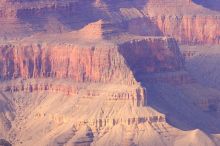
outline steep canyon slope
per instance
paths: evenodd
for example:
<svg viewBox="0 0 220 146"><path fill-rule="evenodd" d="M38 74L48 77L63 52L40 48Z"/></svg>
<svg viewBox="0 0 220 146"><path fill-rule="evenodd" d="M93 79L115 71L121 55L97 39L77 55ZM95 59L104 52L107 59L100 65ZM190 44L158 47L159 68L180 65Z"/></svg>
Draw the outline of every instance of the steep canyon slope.
<svg viewBox="0 0 220 146"><path fill-rule="evenodd" d="M220 13L218 8L219 0L211 2L198 0L72 0L0 0L0 133L0 139L17 146L61 146L109 145L122 146L126 145L159 146L216 146L220 145L220 116L219 112L220 98L218 72L218 60L220 37Z"/></svg>

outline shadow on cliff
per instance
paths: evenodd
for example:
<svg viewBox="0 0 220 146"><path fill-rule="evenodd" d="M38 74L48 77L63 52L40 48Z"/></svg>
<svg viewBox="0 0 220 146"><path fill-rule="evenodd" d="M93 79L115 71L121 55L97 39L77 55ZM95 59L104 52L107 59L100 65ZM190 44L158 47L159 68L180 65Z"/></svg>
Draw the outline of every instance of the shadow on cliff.
<svg viewBox="0 0 220 146"><path fill-rule="evenodd" d="M10 144L7 140L3 139L0 139L0 145L5 146L12 146L12 144Z"/></svg>
<svg viewBox="0 0 220 146"><path fill-rule="evenodd" d="M112 18L116 20L119 19L121 19L116 26L121 30L131 34L145 36L163 36L163 33L157 25L149 18L143 14L143 9L147 4L148 0L132 0L128 1L122 0L103 0L103 1L107 6L108 11L111 12L117 13L118 15L117 18ZM124 9L126 13L129 13L130 17L124 16L123 9ZM141 14L142 16L137 16ZM120 15L120 17L119 18L118 16Z"/></svg>
<svg viewBox="0 0 220 146"><path fill-rule="evenodd" d="M172 85L168 83L149 83L145 80L141 79L137 74L137 78L147 89L149 94L146 103L150 106L162 113L166 114L168 122L172 125L178 128L183 130L187 130L200 129L208 133L213 133L220 134L220 124L219 115L217 111L211 109L208 111L204 111L200 108L194 104L191 98L194 94L188 93L186 94L180 86ZM186 62L185 67L188 72L189 72L191 77L196 80L197 83L201 85L203 90L205 90L209 87L215 90L220 90L216 88L218 88L220 84L220 79L219 77L220 69L218 65L216 65L220 63L220 55L207 55L203 57L200 56L195 57ZM198 92L198 95L200 90L193 90L194 92ZM189 85L189 88L194 86ZM187 84L183 85L187 87ZM203 96L202 94L199 95ZM212 95L212 93L209 94Z"/></svg>
<svg viewBox="0 0 220 146"><path fill-rule="evenodd" d="M193 58L186 62L186 68L189 73L201 84L204 86L217 89L219 90L220 88L220 75L219 77L220 71L220 66L217 64L220 64L220 54L214 54L212 55L205 55L197 56Z"/></svg>
<svg viewBox="0 0 220 146"><path fill-rule="evenodd" d="M79 30L88 24L100 20L100 19L110 21L113 19L119 19L114 17L108 14L110 13L114 14L121 19L123 19L119 16L120 8L133 8L142 9L146 4L148 0L133 0L129 1L119 0L103 0L105 6L95 6L95 1L87 0L76 1L72 2L67 6L50 6L49 8L45 7L40 8L21 9L17 11L17 18L22 22L26 24L30 24L34 32L43 32L47 31L48 27L56 27L51 31L55 32L56 31L61 33L62 29L69 31ZM127 21L123 22L117 22L122 29L126 29L127 25ZM158 31L154 25L148 19L143 23L147 23L150 28L154 28ZM138 22L139 25L143 22ZM51 21L55 19L57 21ZM138 21L140 20L135 20Z"/></svg>
<svg viewBox="0 0 220 146"><path fill-rule="evenodd" d="M134 53L129 53L130 49L127 49L127 52L121 50L121 53L124 57L128 65L133 72L137 81L141 83L143 87L147 88L147 94L148 92L147 98L144 104L153 108L159 112L165 114L168 123L179 129L184 130L189 130L200 129L208 133L220 133L220 123L219 116L216 112L210 111L204 111L196 105L190 97L194 95L189 93L191 96L185 93L183 88L179 85L172 84L165 82L158 82L150 81L146 78L149 74L153 74L157 73L162 75L163 73L170 72L180 71L180 68L175 68L175 70L168 70L164 69L149 73L150 72L143 71L145 65L152 65L152 64L161 68L161 62L158 62L153 56L149 58L138 56ZM148 55L153 52L147 52ZM220 63L220 57L217 57ZM138 58L135 62L134 58ZM194 92L199 92L198 90ZM206 89L204 86L204 90ZM197 58L194 59L197 60Z"/></svg>
<svg viewBox="0 0 220 146"><path fill-rule="evenodd" d="M219 127L220 122L219 117L216 112L217 111L212 110L206 111L203 110L197 106L194 103L189 95L190 93L186 94L183 89L180 88L174 85L173 85L166 83L147 83L147 81L142 80L142 85L146 88L148 92L148 96L146 101L146 105L149 106L166 115L167 122L173 126L177 128L185 131L188 130L200 129L208 133L214 133L219 134L220 132L220 125Z"/></svg>
<svg viewBox="0 0 220 146"><path fill-rule="evenodd" d="M48 23L52 23L51 26L59 25L61 24L63 28L65 28L68 30L78 30L82 28L89 23L97 21L102 18L104 20L106 16L105 13L100 10L99 9L94 7L92 2L89 0L82 0L84 1L79 1L70 3L68 6L52 6L48 8L47 7L39 8L21 9L17 11L17 17L21 22L30 24L33 30L38 32L41 31L46 31ZM57 24L56 22L52 22L51 19L52 18L57 20Z"/></svg>
<svg viewBox="0 0 220 146"><path fill-rule="evenodd" d="M114 10L119 11L120 8L132 8L137 7L135 8L141 9L147 4L148 0L131 0L127 1L123 0L103 0L103 1L106 5L107 3L108 9L112 10L110 9Z"/></svg>
<svg viewBox="0 0 220 146"><path fill-rule="evenodd" d="M96 7L94 7L94 4L90 1L92 0L82 0L84 1L79 1L76 3L72 3L67 9L66 7L58 9L57 11L58 15L57 13L58 20L62 22L65 25L72 30L78 30L82 28L86 25L93 22L97 21L101 19L108 19L108 17L105 12L101 10Z"/></svg>
<svg viewBox="0 0 220 146"><path fill-rule="evenodd" d="M219 11L220 11L220 0L208 0L210 1L204 0L193 0L193 2L197 4L202 5L202 6L212 10Z"/></svg>
<svg viewBox="0 0 220 146"><path fill-rule="evenodd" d="M0 115L1 113L14 112L14 109L12 108L12 104L8 99L8 98L4 93L0 92Z"/></svg>

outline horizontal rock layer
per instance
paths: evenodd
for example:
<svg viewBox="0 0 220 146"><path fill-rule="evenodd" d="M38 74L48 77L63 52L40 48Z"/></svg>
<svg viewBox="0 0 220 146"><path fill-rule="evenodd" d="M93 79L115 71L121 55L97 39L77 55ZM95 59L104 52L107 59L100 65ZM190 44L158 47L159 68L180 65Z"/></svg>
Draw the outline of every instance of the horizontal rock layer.
<svg viewBox="0 0 220 146"><path fill-rule="evenodd" d="M20 77L25 78L38 78L42 77L65 78L69 78L75 81L80 82L91 82L89 81L98 82L126 82L130 84L134 81L134 79L130 70L126 65L122 56L118 53L117 48L100 48L90 47L86 48L68 45L58 45L52 46L32 45L22 46L4 45L0 47L1 52L0 55L0 67L1 69L0 73L1 79L11 79Z"/></svg>
<svg viewBox="0 0 220 146"><path fill-rule="evenodd" d="M20 93L24 92L33 93L39 92L40 93L44 92L57 94L59 93L63 94L67 96L82 96L82 98L88 99L92 99L98 97L105 97L105 100L114 101L129 101L132 105L137 106L144 106L145 102L146 94L146 89L140 86L141 85L128 86L120 85L120 87L113 89L114 87L119 85L109 84L93 84L89 86L87 83L76 84L72 84L66 83L61 81L60 83L56 83L49 80L43 79L45 81L41 82L37 82L35 83L26 80L25 83L16 83L12 81L11 83L4 82L4 84L0 85L0 94L2 93L1 92ZM101 85L103 89L98 88L100 87Z"/></svg>
<svg viewBox="0 0 220 146"><path fill-rule="evenodd" d="M82 121L77 121L77 123L73 125L77 128L75 129L79 129L83 125L86 123L89 126L95 131L95 129L100 129L104 127L112 127L118 124L121 124L130 125L130 126L139 124L147 122L149 123L166 122L166 118L165 116L161 114L161 115L145 117L132 118L122 119L94 119Z"/></svg>
<svg viewBox="0 0 220 146"><path fill-rule="evenodd" d="M106 82L117 83L134 84L135 80L135 76L132 74L138 75L149 72L162 72L179 70L183 68L184 60L180 52L177 44L175 40L171 38L147 38L140 40L135 40L126 42L119 45L112 46L108 48L106 47L82 47L75 45L64 44L54 45L56 44L50 45L35 44L27 45L0 45L0 75L1 79L28 78L36 78L49 77L63 79L67 78L77 82Z"/></svg>
<svg viewBox="0 0 220 146"><path fill-rule="evenodd" d="M201 15L188 15L178 16L172 15L170 16L162 15L160 16L152 16L151 19L158 27L161 32L165 35L171 36L176 38L180 43L187 44L203 44L207 43L214 44L219 44L220 42L220 16L210 15L205 16Z"/></svg>

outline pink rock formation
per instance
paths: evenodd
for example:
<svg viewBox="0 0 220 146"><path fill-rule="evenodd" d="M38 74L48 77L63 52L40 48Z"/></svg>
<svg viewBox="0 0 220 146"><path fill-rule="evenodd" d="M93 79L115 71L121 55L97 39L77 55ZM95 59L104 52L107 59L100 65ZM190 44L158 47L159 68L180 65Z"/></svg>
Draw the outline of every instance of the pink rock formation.
<svg viewBox="0 0 220 146"><path fill-rule="evenodd" d="M1 79L11 79L20 77L25 78L36 78L49 77L63 79L68 78L78 82L113 82L131 84L135 83L135 78L132 73L151 72L182 70L184 61L179 51L178 45L174 39L170 38L162 38L149 38L141 40L136 40L129 42L122 43L121 45L110 48L81 47L72 45L67 45L63 44L57 45L5 45L0 46L1 53L0 64L2 69L0 72Z"/></svg>
<svg viewBox="0 0 220 146"><path fill-rule="evenodd" d="M218 2L204 2L210 4L209 8L204 5L198 5L195 1L183 0L174 0L176 1L168 0L149 0L147 4L144 9L145 13L164 35L168 35L176 38L180 42L186 44L203 44L207 43L214 44L219 44L220 42L220 16L218 11L213 10L213 6L216 7L220 6ZM159 32L154 32L157 33Z"/></svg>
<svg viewBox="0 0 220 146"><path fill-rule="evenodd" d="M125 82L132 84L133 80L132 74L126 66L122 57L118 52L116 48L97 48L93 47L85 48L68 45L43 46L39 45L18 46L7 45L3 45L1 48L1 69L0 73L2 79L11 79L19 77L28 78L52 77L57 78L69 78L75 81L82 82Z"/></svg>
<svg viewBox="0 0 220 146"><path fill-rule="evenodd" d="M115 26L105 33L112 33L126 31L132 34L145 35L162 35L175 37L180 42L186 44L201 44L205 43L216 44L220 44L220 33L219 31L220 17L219 13L211 9L205 8L190 0L178 0L174 1L168 0L163 1L159 0L154 1L152 0L147 1L141 0L137 2L117 1L112 2L119 6L121 11L117 11L117 6L111 4L106 0L89 2L83 1L59 1L47 0L42 2L40 1L16 1L6 0L1 1L0 12L0 22L5 30L0 32L0 37L21 37L25 35L30 35L37 32L42 32L46 31L50 32L50 28L54 32L63 32L65 29L70 28L76 30L88 25L89 29L95 27L91 23L101 19L104 19L110 23L106 25L110 25ZM53 18L61 22L51 21L50 13L54 13ZM59 28L60 29L52 29L51 26ZM47 23L52 23L49 28ZM86 8L89 11L81 11ZM98 36L100 32L96 31L97 35ZM89 33L86 37L91 37ZM142 6L137 5L139 2ZM38 25L35 21L40 22ZM131 5L134 7L127 7ZM28 19L33 17L35 19Z"/></svg>
<svg viewBox="0 0 220 146"><path fill-rule="evenodd" d="M199 100L192 105L190 96L184 94L177 84L193 83L193 81L184 70L184 58L180 52L177 41L184 44L200 44L205 43L218 44L220 39L219 25L220 21L219 12L214 12L211 8L196 4L191 0L96 0L90 1L74 0L0 0L0 82L0 137L9 138L13 145L91 145L173 145L176 139L183 134L181 130L177 132L168 128L165 115L159 113L155 110L168 114L169 121L175 125L185 129L185 124L193 127L198 124L198 128L211 124L211 129L218 129L219 121L200 112L194 105L198 106L211 111L219 111L217 105L213 103L219 102L218 98ZM190 51L182 53L187 57L193 57L196 53ZM193 92L200 91L193 88ZM190 119L195 115L196 119Z"/></svg>
<svg viewBox="0 0 220 146"><path fill-rule="evenodd" d="M184 44L202 44L206 43L215 44L219 44L220 42L220 17L212 15L208 16L192 15L186 16L188 15L181 16L177 16L173 15L169 16L164 15L160 16L156 16L151 18L162 32L165 36L166 35L175 37L178 41Z"/></svg>
<svg viewBox="0 0 220 146"><path fill-rule="evenodd" d="M145 38L139 37L141 38L129 41L121 42L120 45L100 46L96 47L90 46L84 46L67 44L63 43L41 44L5 45L1 45L0 50L0 66L3 70L0 70L0 76L2 80L13 80L17 78L30 79L45 79L49 78L54 79L60 79L68 82L72 81L79 84L85 83L98 83L113 84L128 85L134 87L130 90L121 89L120 91L111 90L113 91L97 91L94 89L87 90L83 94L87 98L98 96L106 97L108 100L129 101L135 106L141 106L145 105L147 96L146 91L137 81L146 73L164 72L171 71L177 71L183 69L184 60L179 51L178 45L174 39L163 37L155 37ZM78 95L82 89L78 89L78 85L69 86L64 83L57 85L55 85L49 81L48 83L29 83L31 84L26 83L18 85L15 84L2 87L1 91L20 92L37 92L41 91L52 92L60 92L66 95ZM104 84L102 86L104 89Z"/></svg>

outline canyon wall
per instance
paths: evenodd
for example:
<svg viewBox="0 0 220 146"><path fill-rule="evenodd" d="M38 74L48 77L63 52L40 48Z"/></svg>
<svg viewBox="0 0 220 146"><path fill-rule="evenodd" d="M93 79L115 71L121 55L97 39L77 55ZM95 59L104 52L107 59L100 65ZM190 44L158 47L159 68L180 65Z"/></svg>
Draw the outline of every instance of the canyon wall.
<svg viewBox="0 0 220 146"><path fill-rule="evenodd" d="M133 40L124 42L119 45L114 45L107 47L85 47L81 47L76 45L66 44L41 44L19 45L0 45L0 67L2 68L0 72L0 78L4 80L6 79L23 78L37 78L48 77L60 79L71 79L77 82L107 82L114 83L135 84L135 76L132 74L138 75L145 73L175 71L183 69L184 59L179 50L179 48L175 40L171 38L161 37L144 38L137 40Z"/></svg>
<svg viewBox="0 0 220 146"><path fill-rule="evenodd" d="M214 44L220 44L220 12L212 8L220 6L218 2L214 1L204 2L211 4L208 8L204 4L200 4L195 0L174 0L176 1L170 0L148 0L147 4L144 7L143 11L146 16L157 26L162 34L166 36L171 36L177 39L180 43L187 44L207 44L205 43ZM155 32L155 34L159 32Z"/></svg>
<svg viewBox="0 0 220 146"><path fill-rule="evenodd" d="M194 102L195 105L201 108L203 109L201 110L212 112L219 112L220 108L220 103L219 105L220 101L219 98L215 97L206 97L208 98L197 100L199 101Z"/></svg>
<svg viewBox="0 0 220 146"><path fill-rule="evenodd" d="M72 83L73 84L67 83L66 84L61 79L61 81L57 83L50 80L44 79L42 80L38 79L38 82L33 83L32 81L27 79L25 83L19 83L13 82L5 84L0 85L0 95L1 93L2 92L13 93L13 94L25 92L30 93L36 93L36 92L40 93L44 92L51 93L56 93L56 94L60 93L66 96L82 96L82 98L87 99L93 99L97 97L103 97L108 101L121 101L123 102L128 101L134 106L144 106L145 104L145 100L147 96L146 89L142 87L138 84L132 86L120 85L117 89L113 89L114 84L101 84L102 88L99 88L100 84L94 84L90 86L86 83L80 83L76 84Z"/></svg>
<svg viewBox="0 0 220 146"><path fill-rule="evenodd" d="M203 44L207 43L212 44L219 44L220 42L220 16L210 15L184 15L180 16L170 15L161 15L157 16L154 16L150 18L158 27L159 29L164 35L169 36L175 37L180 43L185 44Z"/></svg>
<svg viewBox="0 0 220 146"><path fill-rule="evenodd" d="M48 33L62 33L68 31L78 30L88 24L92 22L98 21L105 13L99 10L93 6L93 2L89 1L81 1L63 0L59 1L55 0L51 0L41 1L43 0L35 1L31 1L25 0L21 1L11 0L6 1L0 1L0 22L2 30L0 32L0 40L11 39L18 39L35 34L40 32L43 33L47 32Z"/></svg>
<svg viewBox="0 0 220 146"><path fill-rule="evenodd" d="M22 77L23 78L34 78L49 77L62 79L68 78L73 80L77 82L114 82L131 84L135 81L132 73L126 65L122 56L117 52L117 47L113 48L106 48L84 47L79 47L72 45L60 45L44 46L39 44L37 45L2 45L0 48L0 59L0 69L1 67L0 75L1 79L10 79Z"/></svg>
<svg viewBox="0 0 220 146"><path fill-rule="evenodd" d="M85 123L93 129L93 131L96 131L98 129L102 129L104 127L112 127L118 124L122 124L131 126L147 122L151 124L152 123L161 123L166 122L166 120L165 116L161 114L162 115L151 116L141 117L135 118L135 117L124 119L120 118L122 119L91 119L83 121L77 121L74 125L76 129L78 129L84 125L85 125Z"/></svg>
<svg viewBox="0 0 220 146"><path fill-rule="evenodd" d="M191 84L196 82L196 80L191 77L186 71L179 71L175 72L170 72L162 74L158 73L152 74L147 74L143 77L141 78L143 79L148 83L167 83L171 85L175 85L176 87L176 85Z"/></svg>
<svg viewBox="0 0 220 146"><path fill-rule="evenodd" d="M120 51L123 55L129 66L133 71L136 75L140 75L148 73L164 72L171 71L176 71L180 70L184 68L184 58L181 54L177 43L174 38L160 37L149 37L142 40L135 40L121 44L120 47Z"/></svg>
<svg viewBox="0 0 220 146"><path fill-rule="evenodd" d="M147 36L167 36L174 37L179 42L183 44L203 44L207 43L212 44L220 44L220 16L218 12L211 10L213 9L204 8L190 0L181 0L173 1L169 0L163 1L159 0L155 1L149 0L150 1L139 0L139 2L129 1L113 1L118 4L118 8L107 1L61 1L48 0L46 1L26 1L0 1L0 22L3 28L7 30L0 32L0 35L4 37L14 37L13 35L21 36L33 34L37 32L45 32L60 33L72 30L78 30L90 23L95 22L101 19L107 21L114 27L110 33L110 35L114 34L116 30L119 32L128 32L131 34ZM7 26L12 27L12 32ZM141 2L142 6L136 4ZM88 11L81 11L85 9ZM31 27L33 29L26 29Z"/></svg>
<svg viewBox="0 0 220 146"><path fill-rule="evenodd" d="M166 72L184 70L184 59L180 52L179 48L174 38L158 37L141 37L141 38L123 42L117 45L113 44L97 45L97 47L93 47L92 45L82 45L63 43L50 43L16 44L6 44L0 46L0 78L5 84L5 81L10 80L15 81L11 84L7 83L7 86L0 87L0 91L13 93L20 92L39 92L43 91L50 92L60 92L68 96L83 95L87 98L99 97L100 95L110 101L128 101L135 106L143 106L146 104L147 92L145 88L140 85L141 78L148 73ZM62 81L58 84L50 81L41 83L28 83L28 81L33 79L44 80L48 79ZM79 87L83 84L87 85L89 83L93 83L97 85L84 91L82 87ZM116 86L120 85L121 86L117 91L106 85L108 84L112 84ZM27 79L24 83L16 84L16 83L16 78ZM103 91L97 89L101 82L101 84ZM131 87L123 89L121 87L127 85Z"/></svg>

